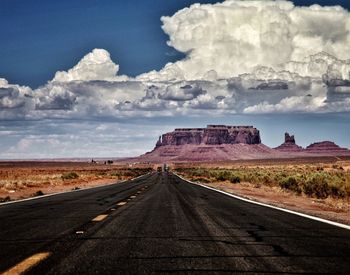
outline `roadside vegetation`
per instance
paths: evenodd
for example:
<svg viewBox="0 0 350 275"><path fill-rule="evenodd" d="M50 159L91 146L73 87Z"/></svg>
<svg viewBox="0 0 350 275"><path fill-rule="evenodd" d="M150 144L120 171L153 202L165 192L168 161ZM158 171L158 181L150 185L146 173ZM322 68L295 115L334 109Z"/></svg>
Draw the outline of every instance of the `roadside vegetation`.
<svg viewBox="0 0 350 275"><path fill-rule="evenodd" d="M75 179L79 177L79 175L75 172L65 172L67 173L63 173L61 177L63 179L61 180L66 180Z"/></svg>
<svg viewBox="0 0 350 275"><path fill-rule="evenodd" d="M222 168L198 168L194 167L186 168L177 168L176 172L184 176L190 180L204 183L221 182L226 182L230 184L239 184L243 182L254 184L258 188L262 186L279 187L286 191L305 196L320 199L324 199L329 197L350 200L350 171L345 169L340 165L335 164L317 165L277 165L258 167L260 166L252 167L248 166L244 167Z"/></svg>
<svg viewBox="0 0 350 275"><path fill-rule="evenodd" d="M132 167L112 165L86 164L59 163L45 166L45 164L32 164L18 166L10 164L11 165L0 165L0 202L10 200L17 193L31 188L34 190L44 188L53 188L63 186L67 188L79 189L81 185L91 182L97 181L110 180L117 181L130 179L149 172L153 169L149 167ZM33 191L34 196L40 195L37 191Z"/></svg>

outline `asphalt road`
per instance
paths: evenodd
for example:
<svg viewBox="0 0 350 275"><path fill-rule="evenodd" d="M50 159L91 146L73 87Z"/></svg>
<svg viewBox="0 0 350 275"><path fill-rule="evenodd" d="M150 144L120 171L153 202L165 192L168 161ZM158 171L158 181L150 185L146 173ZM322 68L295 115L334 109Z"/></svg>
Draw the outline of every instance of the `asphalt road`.
<svg viewBox="0 0 350 275"><path fill-rule="evenodd" d="M333 274L350 274L350 231L284 212L238 200L211 190L185 182L175 175L166 173L156 173L143 176L133 181L33 200L0 206L0 273L6 271L25 270L30 274L116 274L129 273L138 274L167 273L200 274L205 273L282 274L308 274L312 273ZM38 253L46 253L42 260L33 260Z"/></svg>

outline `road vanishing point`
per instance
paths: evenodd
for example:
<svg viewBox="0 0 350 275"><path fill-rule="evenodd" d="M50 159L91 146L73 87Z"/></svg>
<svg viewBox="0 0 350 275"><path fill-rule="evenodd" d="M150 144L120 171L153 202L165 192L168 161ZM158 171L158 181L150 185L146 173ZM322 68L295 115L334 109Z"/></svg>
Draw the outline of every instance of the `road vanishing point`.
<svg viewBox="0 0 350 275"><path fill-rule="evenodd" d="M289 213L240 200L215 191L187 182L170 172L154 172L130 181L110 185L8 204L0 206L0 274L169 274L220 274L225 273L260 274L350 274L350 230L334 226Z"/></svg>

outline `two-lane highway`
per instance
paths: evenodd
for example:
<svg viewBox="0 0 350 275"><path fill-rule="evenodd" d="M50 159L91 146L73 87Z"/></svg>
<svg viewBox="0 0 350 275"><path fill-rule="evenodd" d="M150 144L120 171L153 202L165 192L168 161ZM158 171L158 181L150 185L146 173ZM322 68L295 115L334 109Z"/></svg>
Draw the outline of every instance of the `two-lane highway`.
<svg viewBox="0 0 350 275"><path fill-rule="evenodd" d="M273 209L245 202L184 181L172 173L154 173L129 182L6 205L0 207L0 271L22 270L34 274L111 274L128 273L139 274L162 273L285 273L289 274L316 273L350 274L350 231L330 225Z"/></svg>

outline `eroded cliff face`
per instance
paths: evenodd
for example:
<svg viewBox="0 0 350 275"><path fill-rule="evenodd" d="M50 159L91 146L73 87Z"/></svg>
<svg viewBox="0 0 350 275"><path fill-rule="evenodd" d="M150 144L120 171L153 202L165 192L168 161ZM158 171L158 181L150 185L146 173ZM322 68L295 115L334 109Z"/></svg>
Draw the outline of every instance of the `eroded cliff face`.
<svg viewBox="0 0 350 275"><path fill-rule="evenodd" d="M156 147L171 145L181 145L192 144L197 145L204 144L209 145L232 144L260 144L261 142L259 130L258 130L252 126L236 126L214 125L208 125L207 128L181 128L169 133L163 134L161 138L157 141Z"/></svg>

